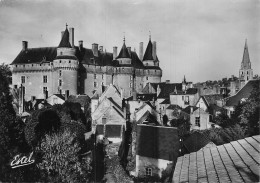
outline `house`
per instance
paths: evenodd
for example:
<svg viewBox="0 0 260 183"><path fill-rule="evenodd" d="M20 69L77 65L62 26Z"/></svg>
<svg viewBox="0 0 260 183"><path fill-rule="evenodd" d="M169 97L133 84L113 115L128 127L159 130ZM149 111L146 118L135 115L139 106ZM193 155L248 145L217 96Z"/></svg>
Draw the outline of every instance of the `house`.
<svg viewBox="0 0 260 183"><path fill-rule="evenodd" d="M174 105L170 104L166 109L165 116L166 114L169 120L175 119L178 119L181 113L182 109L180 106L176 105Z"/></svg>
<svg viewBox="0 0 260 183"><path fill-rule="evenodd" d="M228 97L224 99L224 108L228 110L227 111L228 116L232 116L230 115L234 112L235 108L239 103L244 101L248 99L251 93L255 87L258 87L259 89L260 81L259 79L255 80L250 80L246 83L244 87L239 90L235 95Z"/></svg>
<svg viewBox="0 0 260 183"><path fill-rule="evenodd" d="M208 148L179 157L176 164L173 176L172 182L176 183L183 182L249 182L259 182L260 172L259 163L260 165L260 154L259 156L260 148L260 135L250 137L225 144L219 146Z"/></svg>
<svg viewBox="0 0 260 183"><path fill-rule="evenodd" d="M123 140L125 131L125 126L120 124L98 124L95 129L97 130L95 132L96 136L96 140L99 141L104 141L102 140L107 139L109 143L113 143L117 144L121 142Z"/></svg>
<svg viewBox="0 0 260 183"><path fill-rule="evenodd" d="M165 169L170 167L174 167L179 153L179 141L178 132L177 128L172 127L156 126L142 125L137 125L136 138L136 163L135 176L138 177L152 176L153 177L161 177L162 173Z"/></svg>
<svg viewBox="0 0 260 183"><path fill-rule="evenodd" d="M147 111L153 116L156 121L161 122L161 118L160 114L156 111L155 107L149 102L145 102L142 106L135 111L133 115L130 116L130 120L133 120L138 121L144 116Z"/></svg>

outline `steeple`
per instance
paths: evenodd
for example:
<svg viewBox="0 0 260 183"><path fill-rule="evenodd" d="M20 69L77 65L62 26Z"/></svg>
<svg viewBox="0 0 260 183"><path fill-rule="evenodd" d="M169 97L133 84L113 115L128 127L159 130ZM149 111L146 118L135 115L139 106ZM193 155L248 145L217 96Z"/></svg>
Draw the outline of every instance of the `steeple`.
<svg viewBox="0 0 260 183"><path fill-rule="evenodd" d="M244 49L243 57L241 65L241 69L251 69L251 64L249 56L248 47L247 43L247 39L246 38Z"/></svg>
<svg viewBox="0 0 260 183"><path fill-rule="evenodd" d="M186 79L184 74L183 83L186 83Z"/></svg>
<svg viewBox="0 0 260 183"><path fill-rule="evenodd" d="M72 47L69 41L69 32L67 28L68 25L66 23L66 28L63 35L59 45L58 47L60 48L63 47L72 48Z"/></svg>
<svg viewBox="0 0 260 183"><path fill-rule="evenodd" d="M117 58L131 58L128 51L126 46L125 43L125 35L123 38L123 45Z"/></svg>
<svg viewBox="0 0 260 183"><path fill-rule="evenodd" d="M153 45L151 41L151 35L149 30L149 41L144 55L143 60L143 61L148 60L154 60L153 57Z"/></svg>

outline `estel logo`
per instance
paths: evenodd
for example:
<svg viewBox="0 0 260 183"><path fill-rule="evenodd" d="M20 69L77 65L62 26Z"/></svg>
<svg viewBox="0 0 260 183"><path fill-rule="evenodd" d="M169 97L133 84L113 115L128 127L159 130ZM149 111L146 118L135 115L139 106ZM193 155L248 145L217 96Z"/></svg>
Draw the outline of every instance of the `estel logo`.
<svg viewBox="0 0 260 183"><path fill-rule="evenodd" d="M24 156L20 157L20 155L16 155L12 161L11 164L11 168L15 168L28 165L33 163L36 161L32 159L33 152L30 152L32 153L28 156L30 157Z"/></svg>

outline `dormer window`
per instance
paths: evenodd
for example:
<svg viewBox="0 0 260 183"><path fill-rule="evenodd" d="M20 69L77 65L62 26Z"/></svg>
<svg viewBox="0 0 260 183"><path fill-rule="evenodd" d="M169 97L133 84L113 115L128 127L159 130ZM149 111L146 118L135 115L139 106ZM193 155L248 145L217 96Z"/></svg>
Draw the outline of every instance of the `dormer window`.
<svg viewBox="0 0 260 183"><path fill-rule="evenodd" d="M70 63L71 63L70 59L69 62Z"/></svg>
<svg viewBox="0 0 260 183"><path fill-rule="evenodd" d="M60 55L63 55L63 52L60 52Z"/></svg>

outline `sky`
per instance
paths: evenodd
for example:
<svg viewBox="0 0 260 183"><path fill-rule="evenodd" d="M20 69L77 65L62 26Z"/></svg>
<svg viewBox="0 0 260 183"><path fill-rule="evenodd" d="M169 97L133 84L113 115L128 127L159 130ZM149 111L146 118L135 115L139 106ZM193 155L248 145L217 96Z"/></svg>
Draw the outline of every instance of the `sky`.
<svg viewBox="0 0 260 183"><path fill-rule="evenodd" d="M260 0L156 0L0 0L0 63L11 63L22 49L22 40L28 41L28 48L41 47L58 46L61 38L61 31L65 30L66 23L75 29L75 45L78 45L78 40L83 40L84 47L91 48L92 42L104 46L107 52L112 52L113 46L117 46L121 50L124 34L126 39L126 46L129 46L138 53L140 42L144 42L144 48L146 48L149 38L149 30L151 33L151 40L157 42L157 55L160 61L160 66L163 71L162 81L169 80L172 82L181 82L185 74L187 81L198 82L202 82L208 80L218 80L233 75L238 76L239 69L242 61L245 39L247 39L251 64L255 74L260 74L259 52L260 46L260 37L259 33L260 29Z"/></svg>

